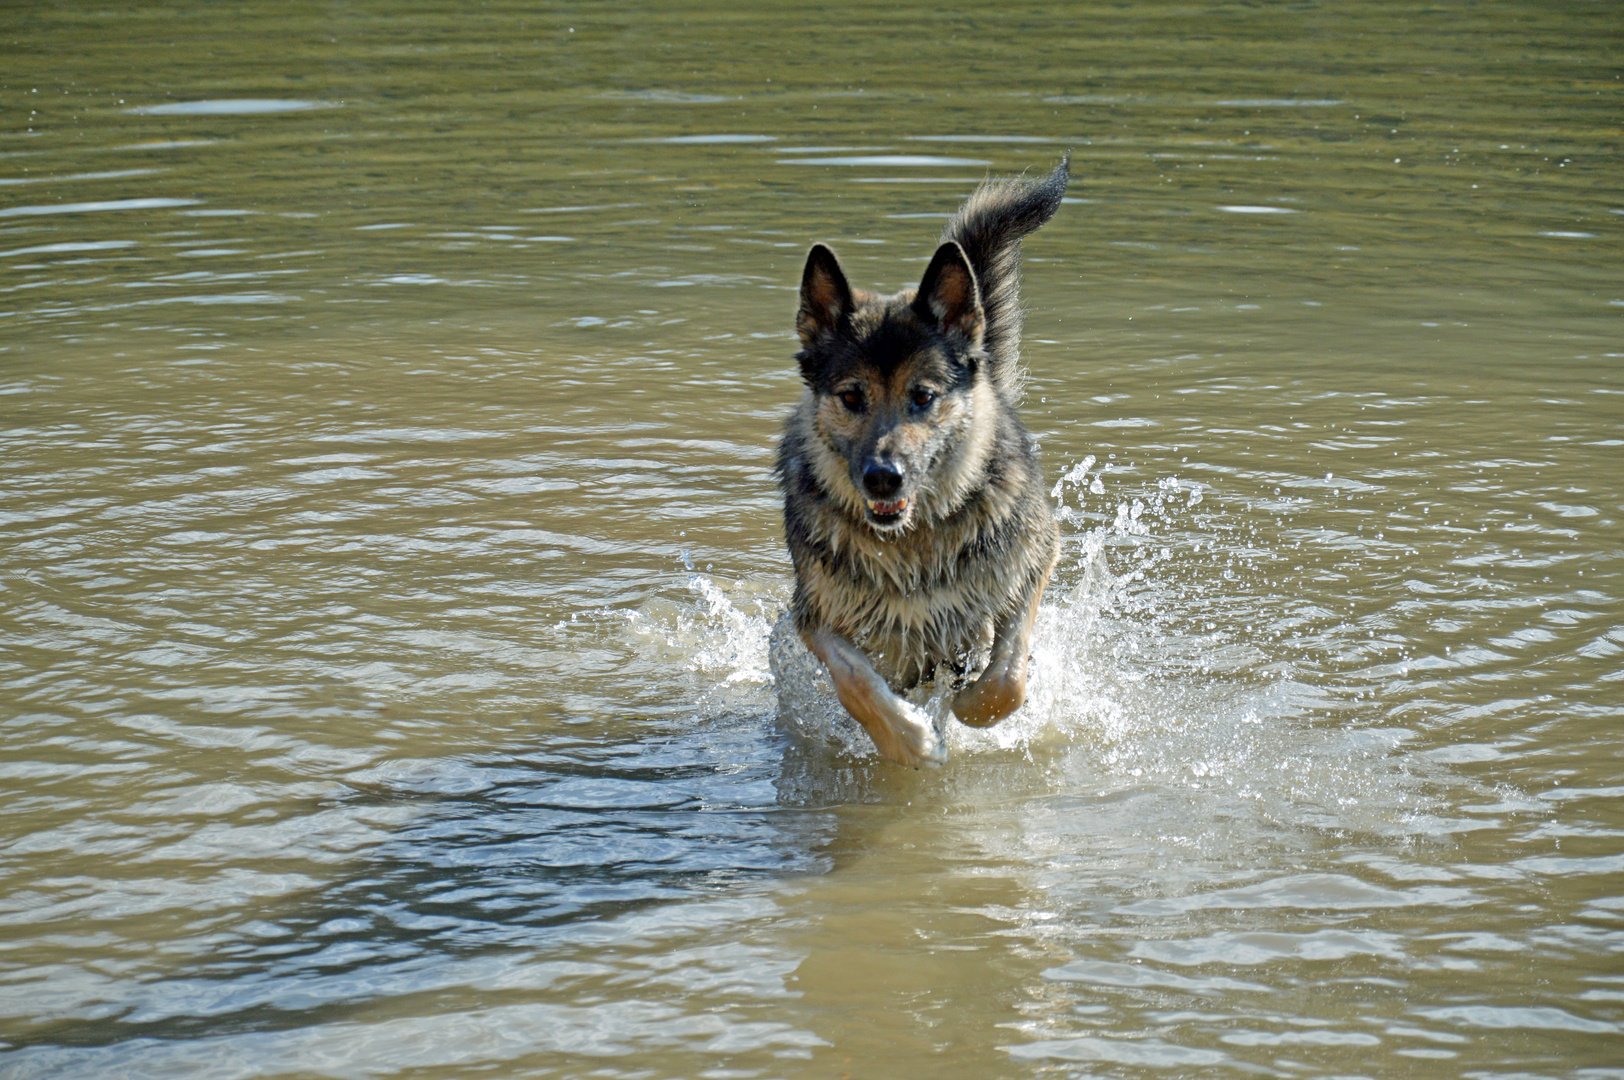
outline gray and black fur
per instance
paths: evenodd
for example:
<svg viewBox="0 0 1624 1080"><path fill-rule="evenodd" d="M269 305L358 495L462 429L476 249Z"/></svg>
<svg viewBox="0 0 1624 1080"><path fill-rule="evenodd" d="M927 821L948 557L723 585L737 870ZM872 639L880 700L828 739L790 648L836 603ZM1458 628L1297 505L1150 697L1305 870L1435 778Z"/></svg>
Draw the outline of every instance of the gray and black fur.
<svg viewBox="0 0 1624 1080"><path fill-rule="evenodd" d="M945 666L971 682L956 698L955 710L966 723L994 723L1021 703L1031 618L1058 551L1058 535L1030 438L1015 410L1020 384L1020 240L1048 220L1059 207L1069 176L1065 160L1046 179L984 182L950 221L919 287L886 297L851 288L831 250L817 244L806 259L797 325L802 347L796 358L807 389L785 428L776 469L785 499L786 538L797 576L791 614L800 635L829 668L842 699L889 757L915 764L944 759L940 744L888 749L886 728L910 723L888 691L906 689Z"/></svg>

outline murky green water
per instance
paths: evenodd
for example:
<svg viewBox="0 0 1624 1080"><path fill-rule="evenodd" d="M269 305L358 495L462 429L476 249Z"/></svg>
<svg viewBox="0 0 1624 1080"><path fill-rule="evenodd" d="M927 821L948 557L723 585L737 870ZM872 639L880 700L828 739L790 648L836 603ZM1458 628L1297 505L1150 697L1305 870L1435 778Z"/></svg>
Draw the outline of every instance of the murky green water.
<svg viewBox="0 0 1624 1080"><path fill-rule="evenodd" d="M1621 19L1611 4L1374 5L883 7L208 3L147 8L12 4L0 28L0 1074L11 1076L677 1077L1624 1076L1624 286ZM1068 541L1040 626L1032 702L934 775L843 757L779 723L766 636L790 588L769 466L779 421L798 393L790 319L805 246L830 239L860 284L894 288L917 278L943 219L983 175L1048 167L1069 146L1078 182L1057 220L1028 244L1028 425L1039 435Z"/></svg>

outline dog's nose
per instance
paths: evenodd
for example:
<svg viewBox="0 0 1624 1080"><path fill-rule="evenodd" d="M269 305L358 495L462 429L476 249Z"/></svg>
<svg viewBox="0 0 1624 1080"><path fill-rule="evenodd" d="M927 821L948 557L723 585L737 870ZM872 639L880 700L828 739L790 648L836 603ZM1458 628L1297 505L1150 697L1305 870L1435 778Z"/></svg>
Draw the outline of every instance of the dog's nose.
<svg viewBox="0 0 1624 1080"><path fill-rule="evenodd" d="M871 459L865 466L863 473L863 485L869 495L877 499L887 498L896 494L902 485L903 473L897 466L891 463Z"/></svg>

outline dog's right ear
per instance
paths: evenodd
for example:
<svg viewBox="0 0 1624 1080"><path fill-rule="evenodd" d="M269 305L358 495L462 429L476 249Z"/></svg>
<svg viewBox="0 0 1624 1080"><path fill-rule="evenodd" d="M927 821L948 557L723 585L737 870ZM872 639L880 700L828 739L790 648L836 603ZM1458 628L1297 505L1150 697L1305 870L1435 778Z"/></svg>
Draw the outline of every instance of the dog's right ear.
<svg viewBox="0 0 1624 1080"><path fill-rule="evenodd" d="M986 321L979 287L965 251L957 242L950 240L940 245L924 275L913 306L920 316L945 328L956 329L974 344L980 344Z"/></svg>
<svg viewBox="0 0 1624 1080"><path fill-rule="evenodd" d="M836 330L850 315L854 307L851 289L834 253L824 244L815 244L809 252L803 273L800 295L800 306L796 321L796 329L803 347L810 348L821 337Z"/></svg>

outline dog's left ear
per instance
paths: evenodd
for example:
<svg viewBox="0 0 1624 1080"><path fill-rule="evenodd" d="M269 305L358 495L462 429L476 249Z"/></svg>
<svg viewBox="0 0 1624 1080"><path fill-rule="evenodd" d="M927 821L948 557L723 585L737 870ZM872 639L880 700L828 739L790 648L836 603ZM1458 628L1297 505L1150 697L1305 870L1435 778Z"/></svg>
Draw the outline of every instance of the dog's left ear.
<svg viewBox="0 0 1624 1080"><path fill-rule="evenodd" d="M922 318L939 324L945 329L958 329L973 344L980 344L985 321L978 285L965 253L958 243L949 240L938 248L924 275L913 306L916 313Z"/></svg>

